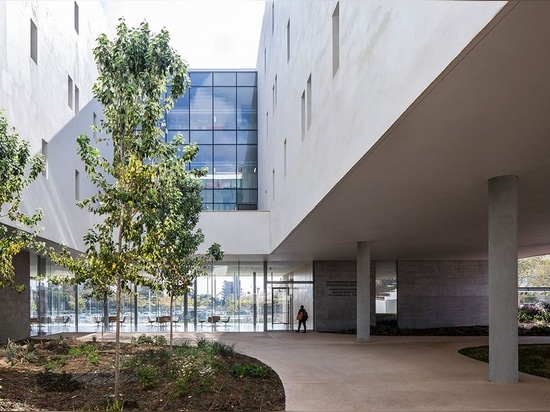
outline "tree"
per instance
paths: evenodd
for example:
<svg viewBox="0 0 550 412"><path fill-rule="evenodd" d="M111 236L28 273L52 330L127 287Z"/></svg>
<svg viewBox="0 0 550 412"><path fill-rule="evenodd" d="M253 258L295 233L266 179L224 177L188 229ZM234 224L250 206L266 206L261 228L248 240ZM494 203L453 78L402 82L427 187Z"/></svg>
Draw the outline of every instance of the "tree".
<svg viewBox="0 0 550 412"><path fill-rule="evenodd" d="M150 203L146 210L152 213L145 218L148 234L146 248L149 259L146 263L148 272L156 278L160 288L168 293L170 300L170 316L172 320L174 298L186 294L195 279L205 273L204 269L207 263L223 259L223 252L218 244L211 245L206 255L197 255L197 249L204 241L204 236L201 230L196 228L202 208L202 202L200 194L202 187L199 178L205 174L205 170L186 170L186 166L197 154L197 146L188 146L183 149L181 156L177 154L183 142L179 134L167 148L163 163L159 165L159 173L156 182L156 190L150 192L147 199ZM170 350L173 342L173 323L170 321Z"/></svg>
<svg viewBox="0 0 550 412"><path fill-rule="evenodd" d="M550 287L550 258L548 255L519 259L518 262L518 282L520 287ZM535 302L540 299L540 295L537 300L537 293L532 291L528 292L523 291L518 294L518 305L527 302L529 298Z"/></svg>
<svg viewBox="0 0 550 412"><path fill-rule="evenodd" d="M107 135L96 142L113 148L111 156L102 155L99 149L92 145L87 135L83 134L77 138L78 149L90 181L98 187L99 193L79 204L101 217L102 221L91 228L84 237L87 252L72 258L67 251L55 257L57 262L66 266L75 274L74 283L87 283L95 290L106 294L114 284L116 297L115 354L115 403L120 406L119 394L120 374L120 308L122 290L129 287L130 283L154 287L157 283L143 272L151 263L160 261L167 252L149 238L158 236L164 225L155 221L158 190L165 175L171 179L185 171L184 163L188 157L179 160L173 156L181 149L181 141L165 143L159 121L166 111L170 110L175 99L183 94L189 83L186 64L169 44L169 33L163 29L157 34L152 34L146 21L136 28L129 28L121 19L114 40L101 35L93 52L98 69L98 77L93 87L94 96L104 106L104 119L99 129ZM197 150L191 146L187 151L195 154ZM167 83L172 84L167 94ZM197 202L193 196L188 202Z"/></svg>
<svg viewBox="0 0 550 412"><path fill-rule="evenodd" d="M0 218L10 220L15 226L11 231L4 225L0 224L0 288L12 287L19 291L23 289L23 285L15 285L15 269L13 265L13 257L26 248L40 249L41 245L35 238L40 229L36 226L42 218L42 212L38 209L33 215L28 215L20 211L22 191L30 185L45 168L45 163L42 155L32 157L30 153L29 142L20 139L14 128L9 127L6 116L0 111Z"/></svg>

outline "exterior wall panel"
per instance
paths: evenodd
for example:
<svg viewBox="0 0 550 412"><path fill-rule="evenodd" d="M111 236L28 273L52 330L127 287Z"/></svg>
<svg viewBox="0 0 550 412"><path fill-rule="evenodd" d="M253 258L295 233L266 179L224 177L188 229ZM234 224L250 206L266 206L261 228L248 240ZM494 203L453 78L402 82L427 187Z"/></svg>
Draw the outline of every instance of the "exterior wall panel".
<svg viewBox="0 0 550 412"><path fill-rule="evenodd" d="M400 328L428 328L488 325L488 305L489 301L488 278L488 261L398 261L398 323Z"/></svg>

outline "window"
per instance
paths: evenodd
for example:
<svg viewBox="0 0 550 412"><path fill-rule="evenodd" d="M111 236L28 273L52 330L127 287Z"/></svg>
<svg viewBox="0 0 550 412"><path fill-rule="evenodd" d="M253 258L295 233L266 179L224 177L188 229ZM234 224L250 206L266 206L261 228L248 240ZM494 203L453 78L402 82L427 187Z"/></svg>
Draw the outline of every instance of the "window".
<svg viewBox="0 0 550 412"><path fill-rule="evenodd" d="M311 88L312 90L311 81L311 73L307 81L306 90L306 109L307 127L308 129L311 125L312 109L312 93Z"/></svg>
<svg viewBox="0 0 550 412"><path fill-rule="evenodd" d="M93 114L93 125L92 129L93 137L95 140L97 137L97 116L95 112Z"/></svg>
<svg viewBox="0 0 550 412"><path fill-rule="evenodd" d="M42 175L47 178L48 178L48 142L42 139L42 145L41 154L43 155L44 159L45 167L43 171L42 170Z"/></svg>
<svg viewBox="0 0 550 412"><path fill-rule="evenodd" d="M79 113L79 89L75 84L74 93L75 93L74 96L75 114L78 115Z"/></svg>
<svg viewBox="0 0 550 412"><path fill-rule="evenodd" d="M38 54L37 46L38 48L37 39L38 35L37 31L37 27L31 19L30 22L30 56L32 60L36 63L37 63L37 52Z"/></svg>
<svg viewBox="0 0 550 412"><path fill-rule="evenodd" d="M306 126L306 98L305 91L304 91L301 96L301 133L302 141L305 137L305 133L306 129L305 124Z"/></svg>
<svg viewBox="0 0 550 412"><path fill-rule="evenodd" d="M287 170L287 141L285 138L284 142L284 146L283 148L284 152L283 154L284 166L284 176L286 176Z"/></svg>
<svg viewBox="0 0 550 412"><path fill-rule="evenodd" d="M272 199L275 200L275 169L273 169L272 172Z"/></svg>
<svg viewBox="0 0 550 412"><path fill-rule="evenodd" d="M272 34L274 33L275 21L274 11L275 5L275 1L273 1L271 5L271 22Z"/></svg>
<svg viewBox="0 0 550 412"><path fill-rule="evenodd" d="M269 114L270 113L266 112L266 139L269 135Z"/></svg>
<svg viewBox="0 0 550 412"><path fill-rule="evenodd" d="M332 46L333 68L333 76L335 75L339 67L339 23L339 2L338 2L333 13L332 18Z"/></svg>
<svg viewBox="0 0 550 412"><path fill-rule="evenodd" d="M277 105L277 94L278 82L277 75L275 75L274 86L274 109Z"/></svg>
<svg viewBox="0 0 550 412"><path fill-rule="evenodd" d="M287 47L287 61L289 61L290 57L290 45L291 47L290 40L290 18L287 23L286 33Z"/></svg>
<svg viewBox="0 0 550 412"><path fill-rule="evenodd" d="M75 0L74 5L74 28L77 34L79 33L79 7L77 2Z"/></svg>
<svg viewBox="0 0 550 412"><path fill-rule="evenodd" d="M80 175L78 170L75 170L74 177L74 190L75 200L79 201L80 199Z"/></svg>
<svg viewBox="0 0 550 412"><path fill-rule="evenodd" d="M272 106L273 112L275 112L275 84L274 82L272 87L271 85L271 96L272 100L273 100L271 104Z"/></svg>
<svg viewBox="0 0 550 412"><path fill-rule="evenodd" d="M67 100L69 108L73 109L73 87L74 87L72 78L69 76L68 75L67 94Z"/></svg>

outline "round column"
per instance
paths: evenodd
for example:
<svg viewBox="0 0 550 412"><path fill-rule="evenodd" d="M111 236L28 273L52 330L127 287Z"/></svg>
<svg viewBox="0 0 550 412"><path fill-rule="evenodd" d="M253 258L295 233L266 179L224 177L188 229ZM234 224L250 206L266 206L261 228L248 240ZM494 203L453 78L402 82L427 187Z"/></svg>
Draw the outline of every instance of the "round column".
<svg viewBox="0 0 550 412"><path fill-rule="evenodd" d="M501 176L493 178L488 181L489 200L488 204L489 276L489 380L493 382L514 383L518 381L518 341L517 308L518 277L517 268L517 259L518 215L517 211L518 193L518 176Z"/></svg>

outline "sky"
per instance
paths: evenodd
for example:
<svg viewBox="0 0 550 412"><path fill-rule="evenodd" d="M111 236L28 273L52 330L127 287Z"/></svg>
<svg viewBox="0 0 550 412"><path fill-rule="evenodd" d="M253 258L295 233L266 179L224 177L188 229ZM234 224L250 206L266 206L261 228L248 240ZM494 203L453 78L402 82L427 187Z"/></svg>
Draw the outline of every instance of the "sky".
<svg viewBox="0 0 550 412"><path fill-rule="evenodd" d="M171 44L188 63L191 69L232 69L255 68L261 27L265 4L263 0L111 0L102 2L114 28L119 18L123 16L129 26L137 26L145 19L153 32L157 32L164 27L170 32Z"/></svg>

